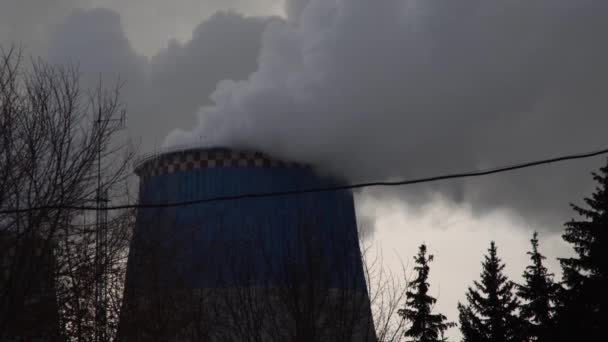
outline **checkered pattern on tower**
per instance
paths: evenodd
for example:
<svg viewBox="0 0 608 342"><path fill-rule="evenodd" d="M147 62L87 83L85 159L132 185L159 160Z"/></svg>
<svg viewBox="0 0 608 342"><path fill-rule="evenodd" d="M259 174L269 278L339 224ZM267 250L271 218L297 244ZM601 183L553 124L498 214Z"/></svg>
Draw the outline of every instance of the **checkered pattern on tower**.
<svg viewBox="0 0 608 342"><path fill-rule="evenodd" d="M172 152L156 156L146 160L136 166L135 172L141 177L146 178L166 174L171 174L177 172L189 171L197 169L220 168L232 168L236 167L243 168L304 168L309 166L305 164L281 161L270 157L260 152L246 151L237 151L215 148L217 149L193 149L189 150Z"/></svg>

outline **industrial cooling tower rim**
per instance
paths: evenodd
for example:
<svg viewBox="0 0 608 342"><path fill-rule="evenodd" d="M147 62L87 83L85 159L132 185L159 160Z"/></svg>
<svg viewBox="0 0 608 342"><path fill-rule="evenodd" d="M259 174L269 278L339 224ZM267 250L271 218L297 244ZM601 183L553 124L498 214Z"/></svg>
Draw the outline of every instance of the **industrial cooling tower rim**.
<svg viewBox="0 0 608 342"><path fill-rule="evenodd" d="M162 150L142 155L135 160L134 165L135 172L139 177L153 176L161 174L170 174L176 172L197 169L232 167L277 168L309 168L311 165L281 160L274 158L262 152L250 150L229 148L220 146L212 147L205 147L194 145L182 145L178 146L173 146Z"/></svg>

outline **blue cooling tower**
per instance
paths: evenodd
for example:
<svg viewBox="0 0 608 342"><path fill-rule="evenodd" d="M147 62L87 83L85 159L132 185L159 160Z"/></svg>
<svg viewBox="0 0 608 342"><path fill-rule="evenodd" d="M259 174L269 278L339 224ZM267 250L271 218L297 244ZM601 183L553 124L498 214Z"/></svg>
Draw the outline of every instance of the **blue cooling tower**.
<svg viewBox="0 0 608 342"><path fill-rule="evenodd" d="M276 161L260 153L238 152L218 148L214 149L194 149L169 153L146 160L137 166L136 171L140 178L140 204L190 203L186 205L147 207L139 210L129 257L121 330L125 340L147 340L144 336L163 336L168 340L186 340L197 330L200 334L190 339L220 340L227 334L216 332L222 327L230 331L232 341L238 333L244 317L257 322L264 340L299 340L311 330L321 331L320 324L326 331L310 338L314 340L335 340L337 335L348 335L341 320L361 320L352 327L352 336L343 340L367 341L372 339L353 336L371 336L369 304L360 253L352 194L345 190L263 197L247 196L236 200L232 196L332 187L340 184L334 180L321 177L306 165ZM337 315L335 327L330 326L332 312L346 308L354 313ZM298 331L307 325L300 321L307 315L314 317L306 331ZM277 330L270 322L280 316L282 328ZM242 301L255 303L257 310L242 304ZM210 198L218 200L201 203L195 201ZM253 340L243 332L241 340ZM157 326L165 326L163 331L153 331ZM266 311L264 320L258 312ZM252 318L254 312L260 317Z"/></svg>

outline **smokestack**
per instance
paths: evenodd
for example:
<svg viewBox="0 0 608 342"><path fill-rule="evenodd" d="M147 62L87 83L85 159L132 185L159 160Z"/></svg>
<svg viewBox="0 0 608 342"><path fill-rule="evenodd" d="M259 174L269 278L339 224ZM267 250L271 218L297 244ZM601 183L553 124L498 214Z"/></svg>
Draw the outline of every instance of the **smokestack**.
<svg viewBox="0 0 608 342"><path fill-rule="evenodd" d="M334 341L347 335L349 341L375 341L357 234L357 226L352 194L348 191L327 192L210 202L184 206L139 209L129 257L123 313L120 330L121 340L136 340L154 337L167 340L200 340L217 341L228 335L232 340L253 341L251 334L262 334L263 340L292 341L299 340ZM277 160L258 152L243 152L221 148L177 150L146 159L137 165L136 172L140 178L140 203L171 203L226 196L334 186L340 183L334 179L320 177L307 165Z"/></svg>

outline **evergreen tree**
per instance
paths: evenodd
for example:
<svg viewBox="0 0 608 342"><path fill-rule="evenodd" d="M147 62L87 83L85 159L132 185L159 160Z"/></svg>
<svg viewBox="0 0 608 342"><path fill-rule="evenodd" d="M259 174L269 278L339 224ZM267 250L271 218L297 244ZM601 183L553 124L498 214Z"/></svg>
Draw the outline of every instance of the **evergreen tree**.
<svg viewBox="0 0 608 342"><path fill-rule="evenodd" d="M406 307L398 311L398 315L411 322L411 326L405 333L405 337L411 337L411 342L434 342L445 341L444 332L450 327L455 326L455 323L446 322L447 318L441 314L433 314L432 309L437 300L428 294L429 287L428 278L430 269L429 264L433 259L433 255L426 256L427 251L426 245L422 244L419 248L419 253L414 258L416 265L414 268L417 273L416 279L409 284L406 294Z"/></svg>
<svg viewBox="0 0 608 342"><path fill-rule="evenodd" d="M463 335L463 342L483 342L488 340L482 335L482 323L480 318L476 316L468 306L465 306L458 302L459 317L460 325L460 329Z"/></svg>
<svg viewBox="0 0 608 342"><path fill-rule="evenodd" d="M572 204L572 209L582 217L578 220L573 219L566 224L566 229L563 239L573 245L577 257L560 259L563 272L563 280L565 288L561 296L560 310L558 312L558 321L560 328L560 338L567 340L597 341L606 339L605 325L608 314L608 297L606 293L608 286L608 164L597 173L592 173L594 179L598 184L592 196L584 199L587 206L585 208Z"/></svg>
<svg viewBox="0 0 608 342"><path fill-rule="evenodd" d="M466 297L468 302L467 306L459 304L461 331L466 342L519 342L523 341L522 330L522 325L517 313L519 302L513 293L515 284L508 279L504 272L505 265L497 255L497 249L495 243L491 242L489 253L482 264L481 282L475 281L474 288L469 287Z"/></svg>
<svg viewBox="0 0 608 342"><path fill-rule="evenodd" d="M526 253L531 257L532 264L526 267L523 276L526 284L518 286L517 294L524 301L521 306L520 311L520 316L526 322L525 331L525 336L528 341L550 341L549 334L552 330L555 310L554 303L557 287L553 280L553 274L549 273L547 269L543 264L543 260L546 259L539 251L538 233L535 232L531 240L532 250Z"/></svg>

